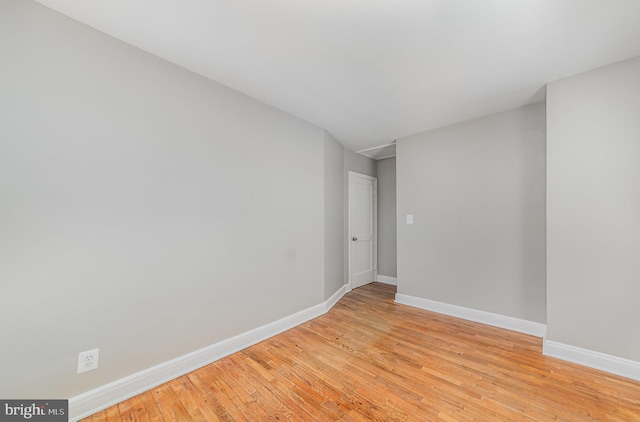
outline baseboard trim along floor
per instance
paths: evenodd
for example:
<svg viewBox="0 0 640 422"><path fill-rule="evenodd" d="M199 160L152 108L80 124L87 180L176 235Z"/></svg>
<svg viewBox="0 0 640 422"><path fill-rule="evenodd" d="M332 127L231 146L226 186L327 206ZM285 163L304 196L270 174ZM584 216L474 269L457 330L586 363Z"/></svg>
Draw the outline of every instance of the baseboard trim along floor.
<svg viewBox="0 0 640 422"><path fill-rule="evenodd" d="M326 313L350 290L349 285L344 285L324 302L281 319L171 360L112 382L69 399L69 421L77 421L104 409L178 377L193 371L220 359L251 346Z"/></svg>
<svg viewBox="0 0 640 422"><path fill-rule="evenodd" d="M543 355L560 359L625 377L631 379L640 381L640 362L626 359L546 339L546 325L534 322L492 313L459 306L417 297L403 294L396 294L395 302L442 314L535 336L543 338Z"/></svg>
<svg viewBox="0 0 640 422"><path fill-rule="evenodd" d="M417 297L398 293L396 295L395 302L451 316L489 325L539 337L544 337L546 333L546 325L539 323L502 315L459 306Z"/></svg>
<svg viewBox="0 0 640 422"><path fill-rule="evenodd" d="M543 354L549 356L618 375L638 381L640 381L640 362L626 359L562 343L545 339L543 343Z"/></svg>
<svg viewBox="0 0 640 422"><path fill-rule="evenodd" d="M378 282L392 285L397 286L397 278L395 277L386 276L382 275L377 275L376 280Z"/></svg>

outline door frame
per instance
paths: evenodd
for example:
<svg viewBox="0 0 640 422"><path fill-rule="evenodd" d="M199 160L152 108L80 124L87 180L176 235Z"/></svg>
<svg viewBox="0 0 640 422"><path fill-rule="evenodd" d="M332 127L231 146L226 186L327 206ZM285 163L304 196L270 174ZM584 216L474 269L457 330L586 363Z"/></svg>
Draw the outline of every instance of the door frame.
<svg viewBox="0 0 640 422"><path fill-rule="evenodd" d="M372 248L373 254L373 261L374 281L376 281L378 272L377 267L377 245L378 217L378 182L377 177L367 175L351 171L348 171L347 186L347 232L348 254L347 258L348 264L348 280L349 290L353 289L352 281L351 260L352 256L352 252L351 215L351 183L352 177L362 178L373 182L373 236L373 244Z"/></svg>

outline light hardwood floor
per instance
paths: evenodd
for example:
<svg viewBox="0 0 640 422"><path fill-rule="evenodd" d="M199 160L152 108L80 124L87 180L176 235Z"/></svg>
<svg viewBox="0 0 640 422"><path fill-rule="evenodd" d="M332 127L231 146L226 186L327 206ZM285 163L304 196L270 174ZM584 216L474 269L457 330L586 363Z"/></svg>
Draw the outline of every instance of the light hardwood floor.
<svg viewBox="0 0 640 422"><path fill-rule="evenodd" d="M96 414L84 421L277 421L290 420L313 421L335 420L356 421L433 421L494 421L593 421L640 421L640 383L541 355L541 339L530 336L466 321L394 303L395 287L373 282L348 294L327 314Z"/></svg>

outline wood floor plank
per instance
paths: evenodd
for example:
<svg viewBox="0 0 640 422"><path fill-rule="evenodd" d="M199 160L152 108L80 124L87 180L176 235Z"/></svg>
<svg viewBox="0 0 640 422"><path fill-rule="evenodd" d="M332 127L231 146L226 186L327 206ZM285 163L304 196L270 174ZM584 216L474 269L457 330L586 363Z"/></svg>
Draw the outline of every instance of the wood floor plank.
<svg viewBox="0 0 640 422"><path fill-rule="evenodd" d="M208 419L203 415L203 410L206 412L209 408L208 404L206 404L206 400L200 394L192 394L191 386L191 382L188 377L181 377L168 383L179 401L188 412L191 420L200 421L205 421Z"/></svg>
<svg viewBox="0 0 640 422"><path fill-rule="evenodd" d="M127 400L130 402L132 411L132 420L143 422L151 422L151 418L149 413L145 405L145 404L140 395L139 395Z"/></svg>
<svg viewBox="0 0 640 422"><path fill-rule="evenodd" d="M164 417L162 413L158 407L158 404L154 400L153 394L151 392L147 392L137 396L140 400L140 402L144 405L149 417L152 422L163 422L165 421Z"/></svg>
<svg viewBox="0 0 640 422"><path fill-rule="evenodd" d="M543 421L640 421L640 382L609 374L542 355L539 338L401 305L394 303L395 287L373 282L347 294L327 314L95 414L84 421L138 421L142 422L189 421Z"/></svg>
<svg viewBox="0 0 640 422"><path fill-rule="evenodd" d="M105 416L107 422L116 422L121 421L123 420L120 413L119 408L117 405L106 409L102 412L106 415Z"/></svg>

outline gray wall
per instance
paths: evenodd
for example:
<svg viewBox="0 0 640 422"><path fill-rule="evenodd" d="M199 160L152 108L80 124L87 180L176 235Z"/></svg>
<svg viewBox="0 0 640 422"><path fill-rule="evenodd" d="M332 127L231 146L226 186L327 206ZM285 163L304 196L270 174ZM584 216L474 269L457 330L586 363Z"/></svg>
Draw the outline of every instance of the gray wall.
<svg viewBox="0 0 640 422"><path fill-rule="evenodd" d="M548 85L548 186L547 190L548 212L548 339L640 362L640 341L638 335L640 284L640 56L636 58L556 81Z"/></svg>
<svg viewBox="0 0 640 422"><path fill-rule="evenodd" d="M343 200L344 196L343 171L344 167L344 147L325 130L324 135L324 201L325 221L324 252L324 275L325 285L324 296L326 300L345 284L343 268L346 257L344 246Z"/></svg>
<svg viewBox="0 0 640 422"><path fill-rule="evenodd" d="M344 151L344 158L345 180L349 181L347 180L349 170L350 171L359 173L374 177L378 176L377 175L377 165L375 160L369 158L354 152L345 148ZM347 181L346 186L349 186Z"/></svg>
<svg viewBox="0 0 640 422"><path fill-rule="evenodd" d="M27 0L0 0L0 230L0 330L3 340L0 350L0 398L69 397L315 305L325 298L324 217L335 220L335 209L325 215L325 131L120 42ZM100 347L100 369L80 375L75 374L78 352ZM336 191L328 194L335 207Z"/></svg>
<svg viewBox="0 0 640 422"><path fill-rule="evenodd" d="M398 292L404 294L537 322L545 322L545 109L542 103L399 139L397 145ZM414 225L406 225L406 214L414 214Z"/></svg>
<svg viewBox="0 0 640 422"><path fill-rule="evenodd" d="M396 200L396 158L394 157L377 161L378 193L378 274L395 278L397 274L397 243L396 239L397 235Z"/></svg>
<svg viewBox="0 0 640 422"><path fill-rule="evenodd" d="M344 149L344 160L343 183L344 194L343 199L344 203L343 208L343 216L344 220L343 227L343 245L345 253L344 266L343 272L345 283L349 282L349 276L348 271L349 267L348 246L349 239L348 238L348 172L350 171L374 177L377 177L377 168L376 161L367 157L363 156L345 148Z"/></svg>

